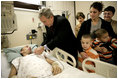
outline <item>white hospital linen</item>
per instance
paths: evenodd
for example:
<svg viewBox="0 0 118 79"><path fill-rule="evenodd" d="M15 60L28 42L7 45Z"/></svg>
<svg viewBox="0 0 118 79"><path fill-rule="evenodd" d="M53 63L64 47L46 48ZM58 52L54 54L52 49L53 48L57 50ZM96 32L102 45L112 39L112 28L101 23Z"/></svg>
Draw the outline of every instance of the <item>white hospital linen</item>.
<svg viewBox="0 0 118 79"><path fill-rule="evenodd" d="M52 78L106 78L104 76L94 73L88 73L83 71L71 66L71 65L68 64L62 61L59 62L62 63L64 67L63 71L60 73L56 75L52 76Z"/></svg>
<svg viewBox="0 0 118 79"><path fill-rule="evenodd" d="M17 77L23 78L32 77L39 77L40 78L52 76L52 66L45 60L44 56L32 54L22 57L17 58L12 61L12 64L15 66L18 71Z"/></svg>

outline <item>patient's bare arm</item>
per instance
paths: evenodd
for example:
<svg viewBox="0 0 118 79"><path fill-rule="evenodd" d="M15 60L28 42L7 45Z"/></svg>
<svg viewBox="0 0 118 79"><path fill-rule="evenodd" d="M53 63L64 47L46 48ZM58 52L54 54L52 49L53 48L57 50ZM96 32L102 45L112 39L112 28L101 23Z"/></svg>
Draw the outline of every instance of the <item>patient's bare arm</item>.
<svg viewBox="0 0 118 79"><path fill-rule="evenodd" d="M17 75L17 71L13 64L11 66L11 70L9 75L9 79L10 78Z"/></svg>
<svg viewBox="0 0 118 79"><path fill-rule="evenodd" d="M55 75L62 72L62 70L57 63L56 63L52 60L48 58L46 58L46 61L50 64L52 65L53 71L52 69L53 75Z"/></svg>
<svg viewBox="0 0 118 79"><path fill-rule="evenodd" d="M46 57L45 57L47 62L50 64L52 64L54 61Z"/></svg>

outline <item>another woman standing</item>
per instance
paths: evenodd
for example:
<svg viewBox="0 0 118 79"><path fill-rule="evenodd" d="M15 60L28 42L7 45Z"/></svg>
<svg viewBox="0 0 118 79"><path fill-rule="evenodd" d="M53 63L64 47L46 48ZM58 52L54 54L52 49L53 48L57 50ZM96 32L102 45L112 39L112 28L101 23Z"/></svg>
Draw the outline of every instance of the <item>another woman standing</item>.
<svg viewBox="0 0 118 79"><path fill-rule="evenodd" d="M108 7L104 9L104 20L105 20L111 23L111 25L115 33L117 34L117 21L112 19L113 15L114 17L115 12L115 8L112 6L108 6Z"/></svg>
<svg viewBox="0 0 118 79"><path fill-rule="evenodd" d="M84 22L85 16L83 13L84 12L78 12L76 16L76 20L77 19L79 23L76 25L75 30L75 36L77 37L79 31L82 23Z"/></svg>
<svg viewBox="0 0 118 79"><path fill-rule="evenodd" d="M98 29L102 28L106 30L107 30L110 35L110 36L115 37L116 37L116 35L113 30L111 24L108 22L107 22L101 18L99 17L102 12L103 6L104 5L100 2L94 2L90 7L90 19L88 19L88 20L83 22L81 26L80 31L79 30L77 38L78 44L78 50L83 58L87 58L88 57L84 52L81 45L80 41L83 34L93 34L95 30L96 31Z"/></svg>

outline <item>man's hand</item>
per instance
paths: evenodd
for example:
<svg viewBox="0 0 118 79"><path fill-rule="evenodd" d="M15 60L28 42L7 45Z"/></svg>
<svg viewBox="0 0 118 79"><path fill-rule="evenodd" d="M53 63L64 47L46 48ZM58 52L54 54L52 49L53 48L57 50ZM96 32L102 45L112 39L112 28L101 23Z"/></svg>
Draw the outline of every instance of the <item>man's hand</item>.
<svg viewBox="0 0 118 79"><path fill-rule="evenodd" d="M53 71L52 69L53 75L55 75L62 72L62 70L57 63L53 62L52 65L52 67Z"/></svg>
<svg viewBox="0 0 118 79"><path fill-rule="evenodd" d="M84 52L80 52L80 54L84 60L85 59L88 58L88 55Z"/></svg>
<svg viewBox="0 0 118 79"><path fill-rule="evenodd" d="M37 48L34 50L34 53L39 55L42 54L43 50L44 52L44 46L41 46Z"/></svg>

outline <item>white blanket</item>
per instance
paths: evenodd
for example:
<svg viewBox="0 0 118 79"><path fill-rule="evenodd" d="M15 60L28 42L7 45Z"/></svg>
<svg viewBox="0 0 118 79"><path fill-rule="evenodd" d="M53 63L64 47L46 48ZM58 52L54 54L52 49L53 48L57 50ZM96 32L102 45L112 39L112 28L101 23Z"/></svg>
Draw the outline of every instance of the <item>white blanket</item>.
<svg viewBox="0 0 118 79"><path fill-rule="evenodd" d="M47 62L43 56L38 57L40 56L33 54L28 55L23 57L16 58L15 60L13 60L12 64L15 66L18 71L17 77L19 78L23 78L36 77L43 78L44 77L48 77L52 75L52 66Z"/></svg>
<svg viewBox="0 0 118 79"><path fill-rule="evenodd" d="M100 75L98 75L94 73L87 73L76 68L75 68L62 61L60 61L62 65L63 64L64 67L64 70L62 66L63 71L59 74L54 76L50 76L51 78L104 78L103 76ZM6 59L6 56L4 56L4 53L2 53L2 64L1 65L2 65L2 68L1 69L2 69L2 78L7 78L9 76L5 74L9 74L10 71L10 67L6 67L8 63ZM51 59L53 59L53 60L58 60L55 58L54 57L50 56ZM33 69L33 70L36 70L36 69ZM7 63L7 64L4 63ZM4 59L5 59L5 60ZM28 61L29 62L29 61ZM3 64L4 64L4 65ZM5 66L4 66L5 65ZM31 66L30 66L31 67ZM7 71L7 72L6 72Z"/></svg>
<svg viewBox="0 0 118 79"><path fill-rule="evenodd" d="M55 78L106 78L103 76L99 75L95 73L89 73L85 72L73 67L62 61L59 61L63 64L64 68L63 71L59 74L52 77Z"/></svg>

